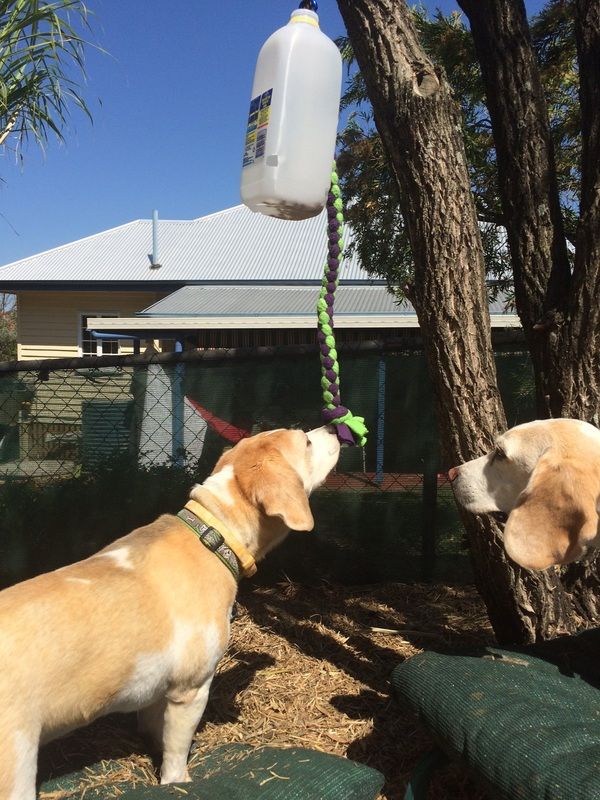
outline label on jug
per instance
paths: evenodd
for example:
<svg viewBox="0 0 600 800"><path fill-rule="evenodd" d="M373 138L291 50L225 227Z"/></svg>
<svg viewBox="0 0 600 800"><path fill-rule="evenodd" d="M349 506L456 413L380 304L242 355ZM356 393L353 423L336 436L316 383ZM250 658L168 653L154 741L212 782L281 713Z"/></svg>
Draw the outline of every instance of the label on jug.
<svg viewBox="0 0 600 800"><path fill-rule="evenodd" d="M270 120L271 104L273 89L271 88L251 100L247 126L243 160L243 167L250 166L258 160L264 158L268 125Z"/></svg>

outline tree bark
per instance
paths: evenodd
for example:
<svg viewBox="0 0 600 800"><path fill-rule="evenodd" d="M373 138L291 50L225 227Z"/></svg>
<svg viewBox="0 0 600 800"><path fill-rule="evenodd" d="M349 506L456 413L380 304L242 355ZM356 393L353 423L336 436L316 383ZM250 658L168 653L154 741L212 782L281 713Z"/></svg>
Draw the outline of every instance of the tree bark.
<svg viewBox="0 0 600 800"><path fill-rule="evenodd" d="M576 23L575 27L579 65L582 144L580 215L577 230L575 262L566 322L556 340L561 363L553 377L553 410L556 416L571 416L581 418L600 426L600 120L598 112L600 104L600 0L575 0Z"/></svg>
<svg viewBox="0 0 600 800"><path fill-rule="evenodd" d="M429 371L432 379L444 462L448 467L479 455L488 449L496 434L506 426L496 381L481 243L462 139L459 108L441 71L433 66L419 44L405 0L337 0L372 103L376 124L397 181L414 258L415 280L408 293L415 306L423 336ZM577 622L555 571L535 574L517 568L505 559L499 529L490 518L463 517L470 544L477 586L485 601L497 638L502 642L525 642L575 628Z"/></svg>
<svg viewBox="0 0 600 800"><path fill-rule="evenodd" d="M561 353L567 368L556 375L557 397L555 404L557 412L565 416L579 417L600 426L600 162L600 39L600 0L575 0L576 23L575 27L579 64L582 147L580 215L577 232L576 251L568 318L562 332ZM597 620L600 609L600 557L596 556L569 566L564 575L565 585L572 593L582 615L591 620Z"/></svg>
<svg viewBox="0 0 600 800"><path fill-rule="evenodd" d="M600 57L600 0L577 0L575 7L582 124L582 184L574 270L571 278L562 223L548 115L540 73L531 41L523 0L457 0L468 16L485 87L496 149L501 200L507 224L518 312L529 344L537 378L539 416L574 417L600 424L600 163ZM589 620L596 620L600 587L598 558L590 558L565 570L564 583L578 614Z"/></svg>
<svg viewBox="0 0 600 800"><path fill-rule="evenodd" d="M574 3L579 64L583 147L581 200L574 270L571 278L559 200L553 151L542 81L529 33L523 0L457 0L468 16L484 81L497 155L500 194L506 219L514 277L517 308L532 355L536 376L539 416L574 416L600 425L600 362L597 354L600 342L600 201L600 124L597 112L600 96L599 29L600 7L598 0L578 0Z"/></svg>
<svg viewBox="0 0 600 800"><path fill-rule="evenodd" d="M551 416L552 375L556 373L559 357L556 345L556 331L563 323L566 314L571 275L560 206L553 147L543 86L535 53L532 44L523 0L458 0L458 4L468 16L485 87L496 151L499 186L513 269L516 305L531 354L536 378L536 404L539 417Z"/></svg>

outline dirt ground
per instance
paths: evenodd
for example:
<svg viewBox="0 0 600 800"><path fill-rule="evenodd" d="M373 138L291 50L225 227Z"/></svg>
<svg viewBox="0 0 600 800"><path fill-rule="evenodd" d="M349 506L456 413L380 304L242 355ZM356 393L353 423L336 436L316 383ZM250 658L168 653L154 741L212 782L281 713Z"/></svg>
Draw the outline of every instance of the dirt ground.
<svg viewBox="0 0 600 800"><path fill-rule="evenodd" d="M211 698L195 740L191 759L197 759L219 744L237 741L253 745L304 746L346 756L379 769L386 778L381 800L402 800L407 778L418 760L433 744L410 711L389 696L389 679L392 669L401 661L429 647L448 649L463 645L490 643L494 640L482 603L473 589L442 586L393 584L356 587L322 585L314 588L286 582L271 588L242 588L229 651L221 663L211 691ZM79 767L103 759L116 759L124 777L156 783L156 766L145 753L144 745L115 718L100 722L44 749L43 763ZM430 793L430 800L485 800L486 794L458 767L450 767L440 772ZM77 793L41 793L43 800L85 796L83 784ZM101 778L90 773L86 786L95 786Z"/></svg>

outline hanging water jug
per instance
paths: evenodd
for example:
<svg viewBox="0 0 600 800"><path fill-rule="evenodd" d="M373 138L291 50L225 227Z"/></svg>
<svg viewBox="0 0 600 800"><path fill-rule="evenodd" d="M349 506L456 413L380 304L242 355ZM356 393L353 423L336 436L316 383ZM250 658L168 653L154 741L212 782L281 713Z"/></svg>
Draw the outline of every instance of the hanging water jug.
<svg viewBox="0 0 600 800"><path fill-rule="evenodd" d="M320 30L318 15L310 9L301 8L292 12L289 23L272 34L262 47L256 65L245 143L241 183L241 196L244 204L254 211L283 219L298 220L316 216L324 207L327 199L337 131L342 75L342 62L338 47Z"/></svg>

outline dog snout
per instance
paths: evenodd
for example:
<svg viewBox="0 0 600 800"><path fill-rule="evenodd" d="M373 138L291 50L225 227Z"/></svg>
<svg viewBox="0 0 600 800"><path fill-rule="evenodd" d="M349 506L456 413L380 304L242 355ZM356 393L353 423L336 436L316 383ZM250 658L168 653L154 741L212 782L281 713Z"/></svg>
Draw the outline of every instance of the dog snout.
<svg viewBox="0 0 600 800"><path fill-rule="evenodd" d="M307 432L308 436L321 434L336 435L337 433L336 426L330 423L314 429Z"/></svg>
<svg viewBox="0 0 600 800"><path fill-rule="evenodd" d="M449 469L447 474L450 481L452 482L455 480L459 473L459 471L457 467L453 467Z"/></svg>

